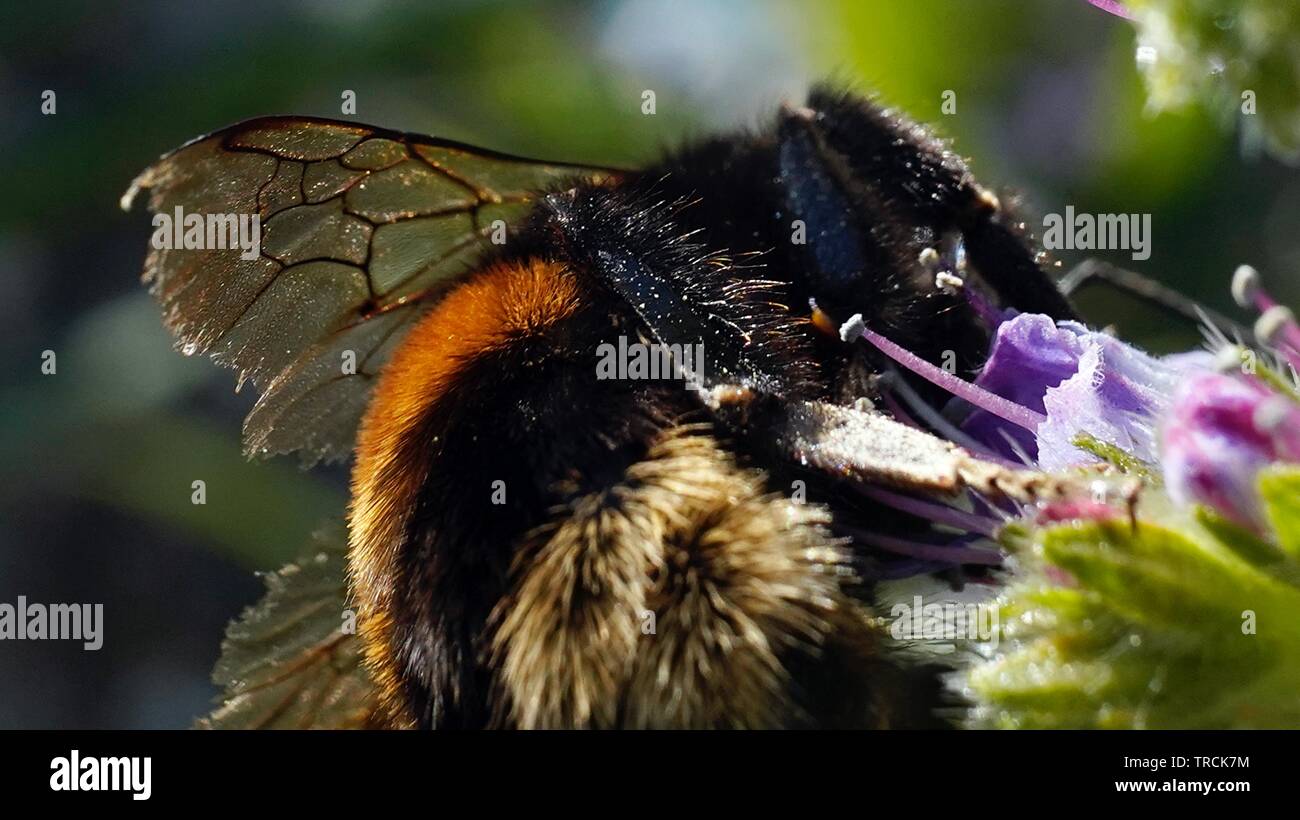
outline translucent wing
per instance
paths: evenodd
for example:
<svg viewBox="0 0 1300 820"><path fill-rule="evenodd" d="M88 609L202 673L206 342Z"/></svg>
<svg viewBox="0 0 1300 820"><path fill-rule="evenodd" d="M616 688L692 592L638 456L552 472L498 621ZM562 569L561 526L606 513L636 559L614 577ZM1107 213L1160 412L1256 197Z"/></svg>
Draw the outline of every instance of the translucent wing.
<svg viewBox="0 0 1300 820"><path fill-rule="evenodd" d="M247 121L198 139L165 156L138 177L121 200L126 209L141 190L148 189L155 230L143 277L163 305L165 322L185 354L204 353L239 371L239 383L249 378L263 393L244 423L245 448L250 454L269 455L300 451L306 462L346 459L375 375L403 334L449 282L479 258L498 219L511 225L527 213L537 194L567 180L600 178L617 173L607 169L537 162L435 138L322 119L275 117ZM258 253L233 245L238 216L250 223L258 216ZM183 235L194 214L203 220L203 240L188 243Z"/></svg>
<svg viewBox="0 0 1300 820"><path fill-rule="evenodd" d="M195 724L200 728L229 729L297 728L368 728L379 724L376 717L377 691L362 663L360 641L349 624L350 609L345 576L347 533L341 522L331 522L315 534L312 552L276 572L265 575L266 595L229 625L212 678L222 691L218 708Z"/></svg>

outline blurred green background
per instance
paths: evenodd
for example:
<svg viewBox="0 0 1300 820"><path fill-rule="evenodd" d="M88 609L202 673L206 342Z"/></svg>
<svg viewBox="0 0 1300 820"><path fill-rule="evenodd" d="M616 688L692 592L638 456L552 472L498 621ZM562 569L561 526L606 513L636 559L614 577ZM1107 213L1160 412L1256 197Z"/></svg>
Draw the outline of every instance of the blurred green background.
<svg viewBox="0 0 1300 820"><path fill-rule="evenodd" d="M687 138L722 127L752 127L819 77L874 91L952 138L985 183L1022 191L1031 211L1146 212L1153 214L1153 253L1145 263L1108 255L1230 313L1226 285L1235 265L1250 261L1292 305L1300 295L1300 175L1244 146L1232 122L1200 108L1147 117L1131 26L1078 0L825 0L805 3L714 0L513 3L471 0L432 3L316 2L201 3L143 0L121 6L48 2L0 11L0 144L6 192L0 199L0 415L0 601L104 603L105 648L85 653L75 642L0 642L0 727L179 727L204 710L215 691L207 680L225 623L261 592L253 571L273 568L295 556L319 521L344 510L347 467L303 472L290 460L250 464L240 455L239 425L254 396L234 393L232 373L176 353L138 279L150 229L146 214L120 212L117 199L135 174L163 151L230 122L261 114L296 113L338 117L341 93L357 92L357 120L444 136L531 156L632 166ZM1196 344L1196 332L1117 297L1090 295L1083 303L1090 316L1161 352ZM207 504L189 503L194 479L207 483ZM642 90L658 95L655 116L640 113ZM57 375L39 371L44 350L57 353ZM41 115L41 93L56 91L56 114ZM956 114L940 113L945 90L956 92Z"/></svg>

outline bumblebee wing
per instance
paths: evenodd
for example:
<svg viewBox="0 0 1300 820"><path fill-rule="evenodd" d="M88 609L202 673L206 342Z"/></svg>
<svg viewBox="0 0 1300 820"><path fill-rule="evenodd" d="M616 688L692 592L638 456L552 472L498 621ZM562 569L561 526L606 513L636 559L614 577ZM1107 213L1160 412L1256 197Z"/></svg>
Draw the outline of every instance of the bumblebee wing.
<svg viewBox="0 0 1300 820"><path fill-rule="evenodd" d="M189 142L144 171L121 199L124 209L146 188L155 229L143 277L162 304L165 322L185 354L206 353L251 381L263 392L244 424L245 449L251 454L270 455L300 451L306 463L347 458L374 378L396 344L433 298L480 257L494 235L526 216L538 194L564 180L599 178L617 173L608 169L527 160L431 137L321 119L274 117L247 121Z"/></svg>
<svg viewBox="0 0 1300 820"><path fill-rule="evenodd" d="M197 727L219 729L306 728L367 728L383 723L377 711L377 689L362 664L362 649L355 631L355 617L349 630L349 608L345 571L346 532L341 522L334 522L316 534L313 551L296 562L264 577L268 592L229 626L212 679L222 690L217 709L197 722Z"/></svg>

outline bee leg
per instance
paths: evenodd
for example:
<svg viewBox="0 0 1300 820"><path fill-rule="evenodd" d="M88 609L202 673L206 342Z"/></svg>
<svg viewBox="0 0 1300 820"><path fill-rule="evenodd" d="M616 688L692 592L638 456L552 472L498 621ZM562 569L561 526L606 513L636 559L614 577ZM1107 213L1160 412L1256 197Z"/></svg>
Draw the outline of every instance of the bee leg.
<svg viewBox="0 0 1300 820"><path fill-rule="evenodd" d="M1031 246L1032 239L1025 231L1024 223L993 198L991 205L984 201L962 217L960 224L966 243L966 250L971 262L980 275L998 294L1004 303L1024 311L1043 313L1057 319L1077 319L1078 315L1066 296L1043 272L1036 258L1036 252Z"/></svg>
<svg viewBox="0 0 1300 820"><path fill-rule="evenodd" d="M1142 300L1186 321L1194 328L1207 324L1216 328L1226 336L1247 339L1253 338L1253 330L1151 278L1094 258L1085 260L1071 269L1061 281L1061 288L1067 295L1072 295L1095 283L1105 284L1126 295Z"/></svg>

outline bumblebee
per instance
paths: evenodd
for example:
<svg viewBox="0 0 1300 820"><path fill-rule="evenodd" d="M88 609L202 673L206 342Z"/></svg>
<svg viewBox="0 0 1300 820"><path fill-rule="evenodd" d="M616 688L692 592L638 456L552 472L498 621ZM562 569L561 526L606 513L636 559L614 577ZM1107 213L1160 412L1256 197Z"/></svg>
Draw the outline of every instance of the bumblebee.
<svg viewBox="0 0 1300 820"><path fill-rule="evenodd" d="M262 389L243 431L250 454L301 453L307 463L353 457L347 570L368 675L378 695L371 722L394 727L907 727L942 725L939 670L893 652L870 610L873 582L889 574L891 558L853 534L907 532L926 525L855 490L865 484L941 495L982 479L962 451L877 409L883 361L827 332L854 313L883 335L934 362L952 351L966 372L978 367L990 333L967 299L935 286L936 272L951 272L996 304L1063 317L1073 315L1016 218L940 140L902 116L852 94L816 87L802 106L781 108L768 129L702 140L639 171L544 163L414 134L312 118L262 118L204 136L163 157L135 181L123 204L147 188L155 213L257 215L261 249L153 247L144 273L185 353L208 353ZM638 378L636 368L601 369L599 350L670 350L670 374Z"/></svg>

